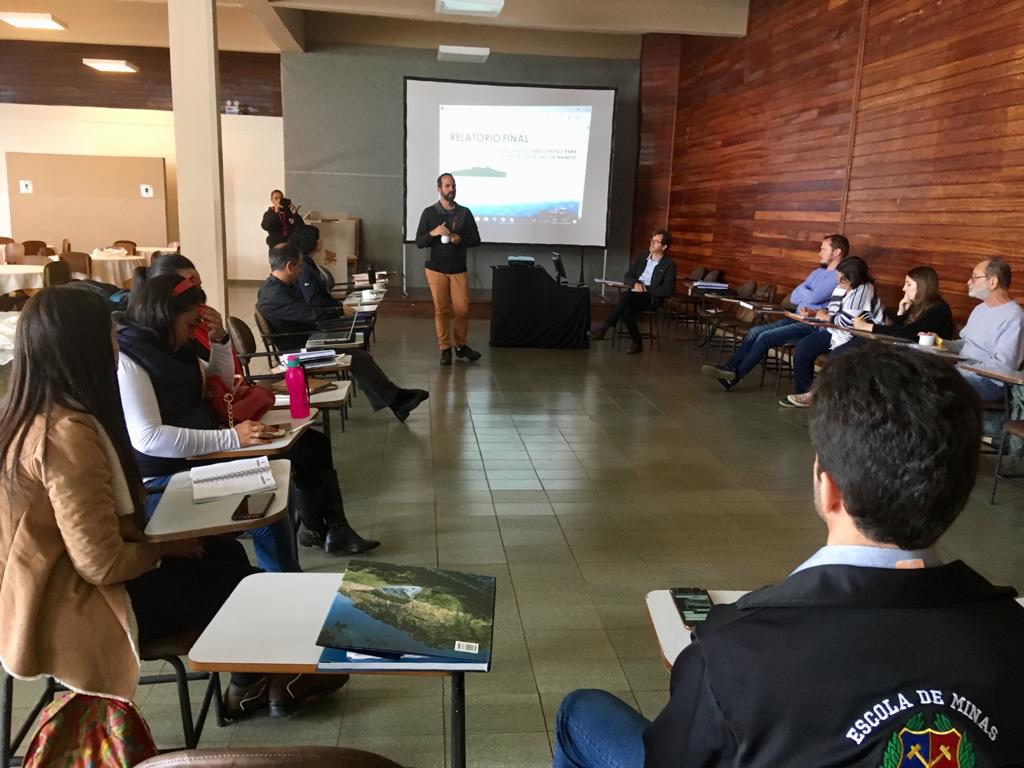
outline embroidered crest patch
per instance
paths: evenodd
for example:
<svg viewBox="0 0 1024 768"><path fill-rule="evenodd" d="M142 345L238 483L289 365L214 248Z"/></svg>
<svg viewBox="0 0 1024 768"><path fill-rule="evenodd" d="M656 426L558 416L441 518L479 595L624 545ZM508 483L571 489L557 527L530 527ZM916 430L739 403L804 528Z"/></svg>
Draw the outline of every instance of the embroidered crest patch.
<svg viewBox="0 0 1024 768"><path fill-rule="evenodd" d="M886 747L881 768L974 768L975 762L974 748L969 738L954 728L951 720L941 712L935 715L931 727L925 727L925 716L919 713L911 717L899 731L892 734Z"/></svg>

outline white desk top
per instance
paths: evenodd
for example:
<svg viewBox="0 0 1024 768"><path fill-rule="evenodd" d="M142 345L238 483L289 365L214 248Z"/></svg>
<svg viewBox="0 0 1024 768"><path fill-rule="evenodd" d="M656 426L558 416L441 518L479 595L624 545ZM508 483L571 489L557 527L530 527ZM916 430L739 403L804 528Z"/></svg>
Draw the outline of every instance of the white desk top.
<svg viewBox="0 0 1024 768"><path fill-rule="evenodd" d="M691 642L690 632L683 624L682 619L670 594L670 589L650 591L646 597L647 606L658 640L664 663L671 669L673 662L678 656ZM708 590L713 604L726 604L734 602L744 595L747 591L721 590Z"/></svg>
<svg viewBox="0 0 1024 768"><path fill-rule="evenodd" d="M647 606L658 640L663 661L670 670L677 656L692 642L690 632L684 625L668 589L650 591L646 597ZM714 604L727 604L735 602L748 592L741 590L713 590L708 590ZM1024 597L1018 597L1016 601L1024 607Z"/></svg>
<svg viewBox="0 0 1024 768"><path fill-rule="evenodd" d="M315 643L343 578L342 573L260 573L245 578L236 588L189 652L189 664L195 670L301 673L316 672L323 649ZM396 661L390 670L378 664L372 670L361 664L331 663L329 672L379 674L443 675L454 671L481 671L468 664L461 670L459 664L446 659L437 659L437 665L419 663L411 665Z"/></svg>
<svg viewBox="0 0 1024 768"><path fill-rule="evenodd" d="M288 432L282 437L265 444L248 446L229 451L222 451L193 457L189 460L205 460L214 458L227 460L260 456L272 456L287 451L309 426L317 416L319 411L315 408L311 408L309 417L305 419L292 420L289 412L285 409L271 409L260 420L262 424L283 426Z"/></svg>
<svg viewBox="0 0 1024 768"><path fill-rule="evenodd" d="M352 385L351 381L336 381L334 389L326 390L315 393L310 397L310 405L324 409L340 407L348 403ZM262 421L268 423L266 419L277 410L288 408L290 403L289 395L275 394L275 403L271 412L266 415Z"/></svg>
<svg viewBox="0 0 1024 768"><path fill-rule="evenodd" d="M199 504L192 502L192 486L188 472L181 472L171 478L144 533L150 541L167 541L193 538L199 536L214 535L260 527L278 521L287 511L291 464L289 460L273 460L270 464L277 487L267 515L258 519L234 522L231 517L242 497L238 495Z"/></svg>

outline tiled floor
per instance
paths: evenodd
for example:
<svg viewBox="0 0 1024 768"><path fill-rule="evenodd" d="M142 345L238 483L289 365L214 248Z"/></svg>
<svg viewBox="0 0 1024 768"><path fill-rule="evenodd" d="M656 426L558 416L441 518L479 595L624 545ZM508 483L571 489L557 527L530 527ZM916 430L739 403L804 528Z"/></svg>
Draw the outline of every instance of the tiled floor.
<svg viewBox="0 0 1024 768"><path fill-rule="evenodd" d="M646 592L678 584L750 589L782 578L824 540L810 501L811 452L806 435L806 413L777 407L770 385L761 392L754 381L728 393L698 375L699 359L687 341L663 345L663 350L629 357L601 342L589 351L489 350L486 321L473 322L470 340L485 354L481 362L439 369L430 320L383 318L373 354L399 385L429 389L432 397L402 426L386 411L372 415L364 399L357 399L347 433L334 435L349 518L358 530L384 542L374 556L382 560L453 567L496 576L499 583L493 671L468 680L468 749L470 766L548 766L553 716L564 693L581 686L606 688L652 717L666 702L668 680L643 605ZM409 766L445 766L447 759L445 686L437 679L355 677L342 693L283 722L260 718L227 728L207 727L202 745L337 744L374 750ZM963 556L992 579L1024 587L1022 491L1006 485L997 507L986 506L991 460L986 458L974 499L942 548L947 557ZM143 712L163 746L181 743L173 686L159 686L139 693ZM346 561L302 551L308 570L341 571ZM30 685L19 685L19 703L24 705Z"/></svg>

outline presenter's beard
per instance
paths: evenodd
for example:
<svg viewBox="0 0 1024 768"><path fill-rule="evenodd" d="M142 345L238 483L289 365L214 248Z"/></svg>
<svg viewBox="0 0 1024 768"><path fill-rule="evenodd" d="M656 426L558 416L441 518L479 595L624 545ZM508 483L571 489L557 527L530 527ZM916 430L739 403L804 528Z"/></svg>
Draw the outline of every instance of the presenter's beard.
<svg viewBox="0 0 1024 768"><path fill-rule="evenodd" d="M443 197L446 201L450 203L454 201L456 194L455 192L450 192L448 193L443 195Z"/></svg>

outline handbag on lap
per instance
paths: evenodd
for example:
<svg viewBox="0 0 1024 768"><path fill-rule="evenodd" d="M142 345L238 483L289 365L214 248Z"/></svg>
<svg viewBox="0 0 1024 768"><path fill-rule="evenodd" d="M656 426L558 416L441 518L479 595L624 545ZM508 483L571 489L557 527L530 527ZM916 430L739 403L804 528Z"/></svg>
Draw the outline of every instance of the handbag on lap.
<svg viewBox="0 0 1024 768"><path fill-rule="evenodd" d="M267 388L246 384L239 375L235 377L231 388L219 376L209 376L206 380L206 390L210 398L210 406L220 422L229 428L233 428L235 424L250 420L258 420L269 411L275 402L274 394Z"/></svg>

